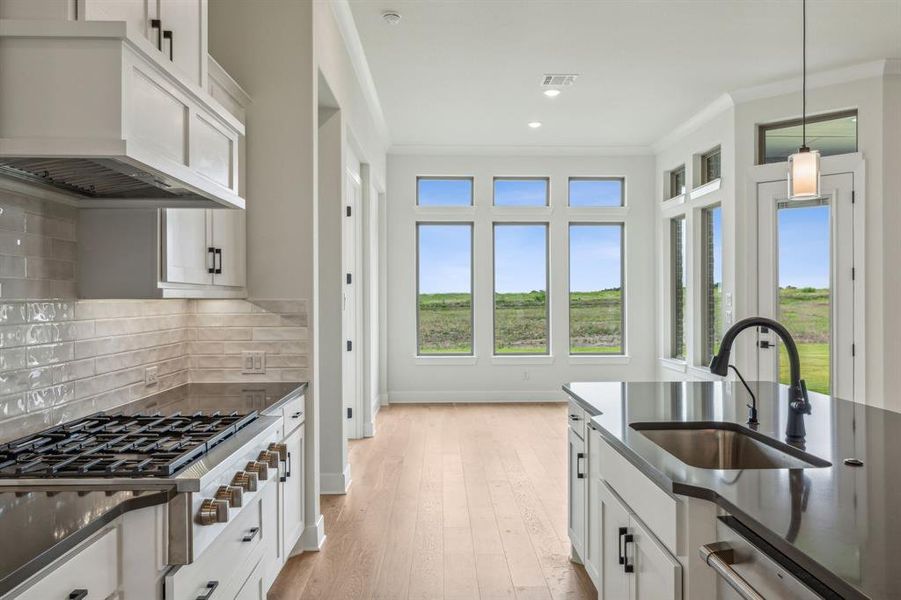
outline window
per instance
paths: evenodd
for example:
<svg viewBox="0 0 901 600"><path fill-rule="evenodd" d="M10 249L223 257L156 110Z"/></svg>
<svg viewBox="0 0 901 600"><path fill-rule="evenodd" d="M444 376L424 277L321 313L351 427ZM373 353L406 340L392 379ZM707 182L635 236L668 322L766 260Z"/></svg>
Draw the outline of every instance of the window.
<svg viewBox="0 0 901 600"><path fill-rule="evenodd" d="M685 193L686 189L686 173L685 166L683 165L668 173L668 184L669 186L667 198L674 198Z"/></svg>
<svg viewBox="0 0 901 600"><path fill-rule="evenodd" d="M718 350L723 331L723 312L722 299L723 271L722 238L722 211L719 205L705 208L701 211L703 265L702 266L702 315L704 352L703 361L706 366Z"/></svg>
<svg viewBox="0 0 901 600"><path fill-rule="evenodd" d="M701 185L705 184L720 178L721 176L720 146L708 152L701 155L700 165L701 169Z"/></svg>
<svg viewBox="0 0 901 600"><path fill-rule="evenodd" d="M686 266L686 222L685 215L670 219L671 301L670 316L671 340L670 357L683 360L686 356L685 329Z"/></svg>
<svg viewBox="0 0 901 600"><path fill-rule="evenodd" d="M623 224L571 224L569 228L569 296L570 354L623 354L623 309L624 305L622 264L623 234Z"/></svg>
<svg viewBox="0 0 901 600"><path fill-rule="evenodd" d="M549 354L548 267L548 224L494 224L494 353L498 355L511 354Z"/></svg>
<svg viewBox="0 0 901 600"><path fill-rule="evenodd" d="M473 351L472 241L472 223L419 223L417 227L417 354L422 355L471 355Z"/></svg>
<svg viewBox="0 0 901 600"><path fill-rule="evenodd" d="M547 178L494 178L494 206L503 206L525 207L532 206L548 206L549 182Z"/></svg>
<svg viewBox="0 0 901 600"><path fill-rule="evenodd" d="M846 111L845 112L809 117L807 121L806 132L807 145L814 150L819 150L822 156L826 156L857 152L858 144L857 111ZM802 143L802 128L800 119L758 126L758 164L764 164L787 161L788 156L796 152Z"/></svg>
<svg viewBox="0 0 901 600"><path fill-rule="evenodd" d="M620 178L569 178L569 207L620 207L624 205L624 180Z"/></svg>
<svg viewBox="0 0 901 600"><path fill-rule="evenodd" d="M473 202L473 179L466 177L443 178L435 177L417 177L417 206L471 206Z"/></svg>

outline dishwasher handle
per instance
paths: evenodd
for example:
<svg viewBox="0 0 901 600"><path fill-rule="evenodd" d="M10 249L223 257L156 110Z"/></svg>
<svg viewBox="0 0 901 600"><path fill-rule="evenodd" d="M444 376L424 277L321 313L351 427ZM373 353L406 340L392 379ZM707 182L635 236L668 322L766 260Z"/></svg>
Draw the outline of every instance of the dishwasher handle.
<svg viewBox="0 0 901 600"><path fill-rule="evenodd" d="M699 548L699 553L704 562L709 566L745 600L767 600L759 593L731 567L735 562L734 551L727 542L716 542L703 545Z"/></svg>

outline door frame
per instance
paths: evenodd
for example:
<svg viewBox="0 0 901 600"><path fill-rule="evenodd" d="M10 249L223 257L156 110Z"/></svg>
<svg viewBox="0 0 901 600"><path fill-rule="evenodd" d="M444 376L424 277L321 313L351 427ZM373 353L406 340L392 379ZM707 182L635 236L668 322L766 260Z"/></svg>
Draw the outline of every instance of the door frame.
<svg viewBox="0 0 901 600"><path fill-rule="evenodd" d="M347 331L342 309L342 335L345 340L352 340L352 361L354 373L354 383L350 398L344 400L342 408L352 407L352 417L348 419L344 414L345 437L349 439L360 439L364 437L364 424L366 420L363 395L364 383L363 355L365 351L363 330L363 273L362 246L364 242L362 228L362 206L364 199L362 174L351 168L349 159L344 174L343 197L343 207L351 207L351 215L342 218L342 237L350 233L353 237L353 257L347 257L344 243L342 239L341 275L342 281L342 297L347 284L345 278L347 273L351 273L354 304L352 308L354 315L353 331ZM347 393L348 387L343 379L347 376L346 370L342 368L342 390ZM353 164L362 166L353 153L348 151L348 158L353 158ZM355 201L350 197L354 186L360 191Z"/></svg>
<svg viewBox="0 0 901 600"><path fill-rule="evenodd" d="M825 157L821 159L821 175L851 174L852 178L852 188L854 195L853 212L853 244L855 275L853 290L854 363L853 370L853 384L854 396L857 401L866 402L866 320L865 316L866 264L865 242L866 236L866 162L861 152ZM755 276L743 278L747 286L743 294L746 316L759 313L759 249L757 241L760 226L758 216L758 185L787 180L788 166L786 162L752 166L748 169L744 211L745 221L745 272ZM740 364L748 373L757 373L759 365L755 336L741 336L736 344L738 353L744 358Z"/></svg>

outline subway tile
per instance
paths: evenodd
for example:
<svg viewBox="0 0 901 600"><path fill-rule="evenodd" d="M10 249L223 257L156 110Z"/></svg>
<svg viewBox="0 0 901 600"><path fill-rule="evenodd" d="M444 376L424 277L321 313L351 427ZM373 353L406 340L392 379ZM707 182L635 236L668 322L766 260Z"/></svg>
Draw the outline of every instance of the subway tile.
<svg viewBox="0 0 901 600"><path fill-rule="evenodd" d="M27 305L28 321L35 322L70 321L74 318L74 304L71 302L29 302Z"/></svg>
<svg viewBox="0 0 901 600"><path fill-rule="evenodd" d="M245 351L259 351L276 354L298 354L307 352L307 343L299 341L255 341L253 342L223 342L223 348L222 352L225 354L239 354Z"/></svg>
<svg viewBox="0 0 901 600"><path fill-rule="evenodd" d="M194 311L196 314L249 313L255 312L256 307L251 303L244 300L220 299L199 299L194 302Z"/></svg>
<svg viewBox="0 0 901 600"><path fill-rule="evenodd" d="M48 298L52 297L52 283L48 280L14 279L0 277L0 297L7 299L31 299Z"/></svg>
<svg viewBox="0 0 901 600"><path fill-rule="evenodd" d="M196 314L193 316L192 323L194 327L273 327L282 325L282 321L280 316L272 313L250 313L246 314Z"/></svg>
<svg viewBox="0 0 901 600"><path fill-rule="evenodd" d="M267 312L282 314L290 313L294 314L307 313L307 304L305 300L279 300L257 299L248 300Z"/></svg>
<svg viewBox="0 0 901 600"><path fill-rule="evenodd" d="M262 327L253 329L253 341L302 340L307 339L308 333L307 328L301 327Z"/></svg>
<svg viewBox="0 0 901 600"><path fill-rule="evenodd" d="M25 394L21 393L9 395L0 396L0 419L9 419L24 414L26 411L26 399Z"/></svg>
<svg viewBox="0 0 901 600"><path fill-rule="evenodd" d="M26 278L26 257L22 256L0 255L0 277L9 278Z"/></svg>
<svg viewBox="0 0 901 600"><path fill-rule="evenodd" d="M10 203L4 199L0 199L0 229L22 232L26 232L26 213L21 207Z"/></svg>
<svg viewBox="0 0 901 600"><path fill-rule="evenodd" d="M26 232L48 237L71 241L75 241L75 223L71 221L30 213L25 213L25 230Z"/></svg>
<svg viewBox="0 0 901 600"><path fill-rule="evenodd" d="M188 349L183 342L170 345L109 355L96 358L95 363L96 373L99 374L136 366L149 364L186 355Z"/></svg>
<svg viewBox="0 0 901 600"><path fill-rule="evenodd" d="M50 249L49 253L42 253L41 256L51 256L54 258L74 262L77 260L78 247L76 242L57 239L50 239ZM42 241L48 238L40 238ZM27 250L25 254L31 254Z"/></svg>
<svg viewBox="0 0 901 600"><path fill-rule="evenodd" d="M0 347L5 348L17 347L24 346L26 342L27 325L12 325L8 326L0 326Z"/></svg>
<svg viewBox="0 0 901 600"><path fill-rule="evenodd" d="M30 234L16 234L20 236L19 241L22 252L25 256L46 257L53 258L53 249L54 239ZM63 242L67 244L74 244L74 242ZM71 260L74 261L73 257Z"/></svg>
<svg viewBox="0 0 901 600"><path fill-rule="evenodd" d="M75 360L52 366L52 382L57 384L95 376L94 359Z"/></svg>
<svg viewBox="0 0 901 600"><path fill-rule="evenodd" d="M77 291L78 288L76 280L51 280L51 298L72 299L76 298L78 294Z"/></svg>
<svg viewBox="0 0 901 600"><path fill-rule="evenodd" d="M25 343L28 345L35 345L66 341L73 341L75 338L75 328L71 322L64 322L60 323L46 323L29 325L25 326L26 330L25 335Z"/></svg>
<svg viewBox="0 0 901 600"><path fill-rule="evenodd" d="M308 357L303 354L268 354L266 360L267 368L291 368L308 367ZM236 366L240 367L240 363Z"/></svg>
<svg viewBox="0 0 901 600"><path fill-rule="evenodd" d="M70 384L59 385L31 391L25 394L28 413L48 409L70 401L74 399L74 386Z"/></svg>
<svg viewBox="0 0 901 600"><path fill-rule="evenodd" d="M17 370L0 373L0 395L4 395L13 394L26 391L29 387L29 370Z"/></svg>
<svg viewBox="0 0 901 600"><path fill-rule="evenodd" d="M74 280L75 276L75 262L30 256L25 258L27 275L28 279L70 280ZM0 263L0 268L2 268L2 263Z"/></svg>
<svg viewBox="0 0 901 600"><path fill-rule="evenodd" d="M52 373L52 368L48 366L46 367L36 367L25 371L28 383L28 388L33 390L49 386L53 384Z"/></svg>
<svg viewBox="0 0 901 600"><path fill-rule="evenodd" d="M194 338L198 341L248 341L252 339L254 330L247 327L206 327L202 328L193 328L195 334Z"/></svg>
<svg viewBox="0 0 901 600"><path fill-rule="evenodd" d="M0 349L0 371L5 371L26 368L26 358L27 355L25 346L16 348Z"/></svg>
<svg viewBox="0 0 901 600"><path fill-rule="evenodd" d="M61 343L27 347L27 366L33 367L57 364L61 362L70 361L74 359L74 342L65 342Z"/></svg>
<svg viewBox="0 0 901 600"><path fill-rule="evenodd" d="M25 323L27 319L27 304L23 302L17 302L13 303L0 303L0 325Z"/></svg>

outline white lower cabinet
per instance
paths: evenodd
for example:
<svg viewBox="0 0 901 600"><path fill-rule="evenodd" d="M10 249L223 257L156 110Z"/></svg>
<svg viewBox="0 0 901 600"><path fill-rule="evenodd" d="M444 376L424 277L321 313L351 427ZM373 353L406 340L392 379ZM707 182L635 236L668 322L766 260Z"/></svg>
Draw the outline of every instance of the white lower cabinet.
<svg viewBox="0 0 901 600"><path fill-rule="evenodd" d="M598 541L602 548L602 559L600 573L601 585L597 587L601 597L605 600L629 600L629 578L625 568L625 560L623 554L623 539L629 530L630 522L629 512L603 481L598 480L598 508L599 526L597 532L599 536Z"/></svg>
<svg viewBox="0 0 901 600"><path fill-rule="evenodd" d="M603 555L601 529L602 506L600 500L600 488L603 484L600 474L601 455L600 446L604 443L598 432L589 426L586 430L587 466L586 500L585 513L585 531L583 563L587 573L597 589L601 587L601 576Z"/></svg>
<svg viewBox="0 0 901 600"><path fill-rule="evenodd" d="M254 569L234 598L234 600L265 600L268 587L265 581L265 570L263 561L260 561Z"/></svg>
<svg viewBox="0 0 901 600"><path fill-rule="evenodd" d="M581 563L585 557L586 511L586 465L585 442L574 429L570 428L568 434L568 479L569 483L568 498L568 523L569 535L574 556L572 558Z"/></svg>
<svg viewBox="0 0 901 600"><path fill-rule="evenodd" d="M284 481L282 487L282 507L281 530L282 550L281 555L285 561L290 557L304 530L304 480L303 476L304 454L304 426L302 425L288 434L284 442L287 447L287 456L285 467Z"/></svg>

